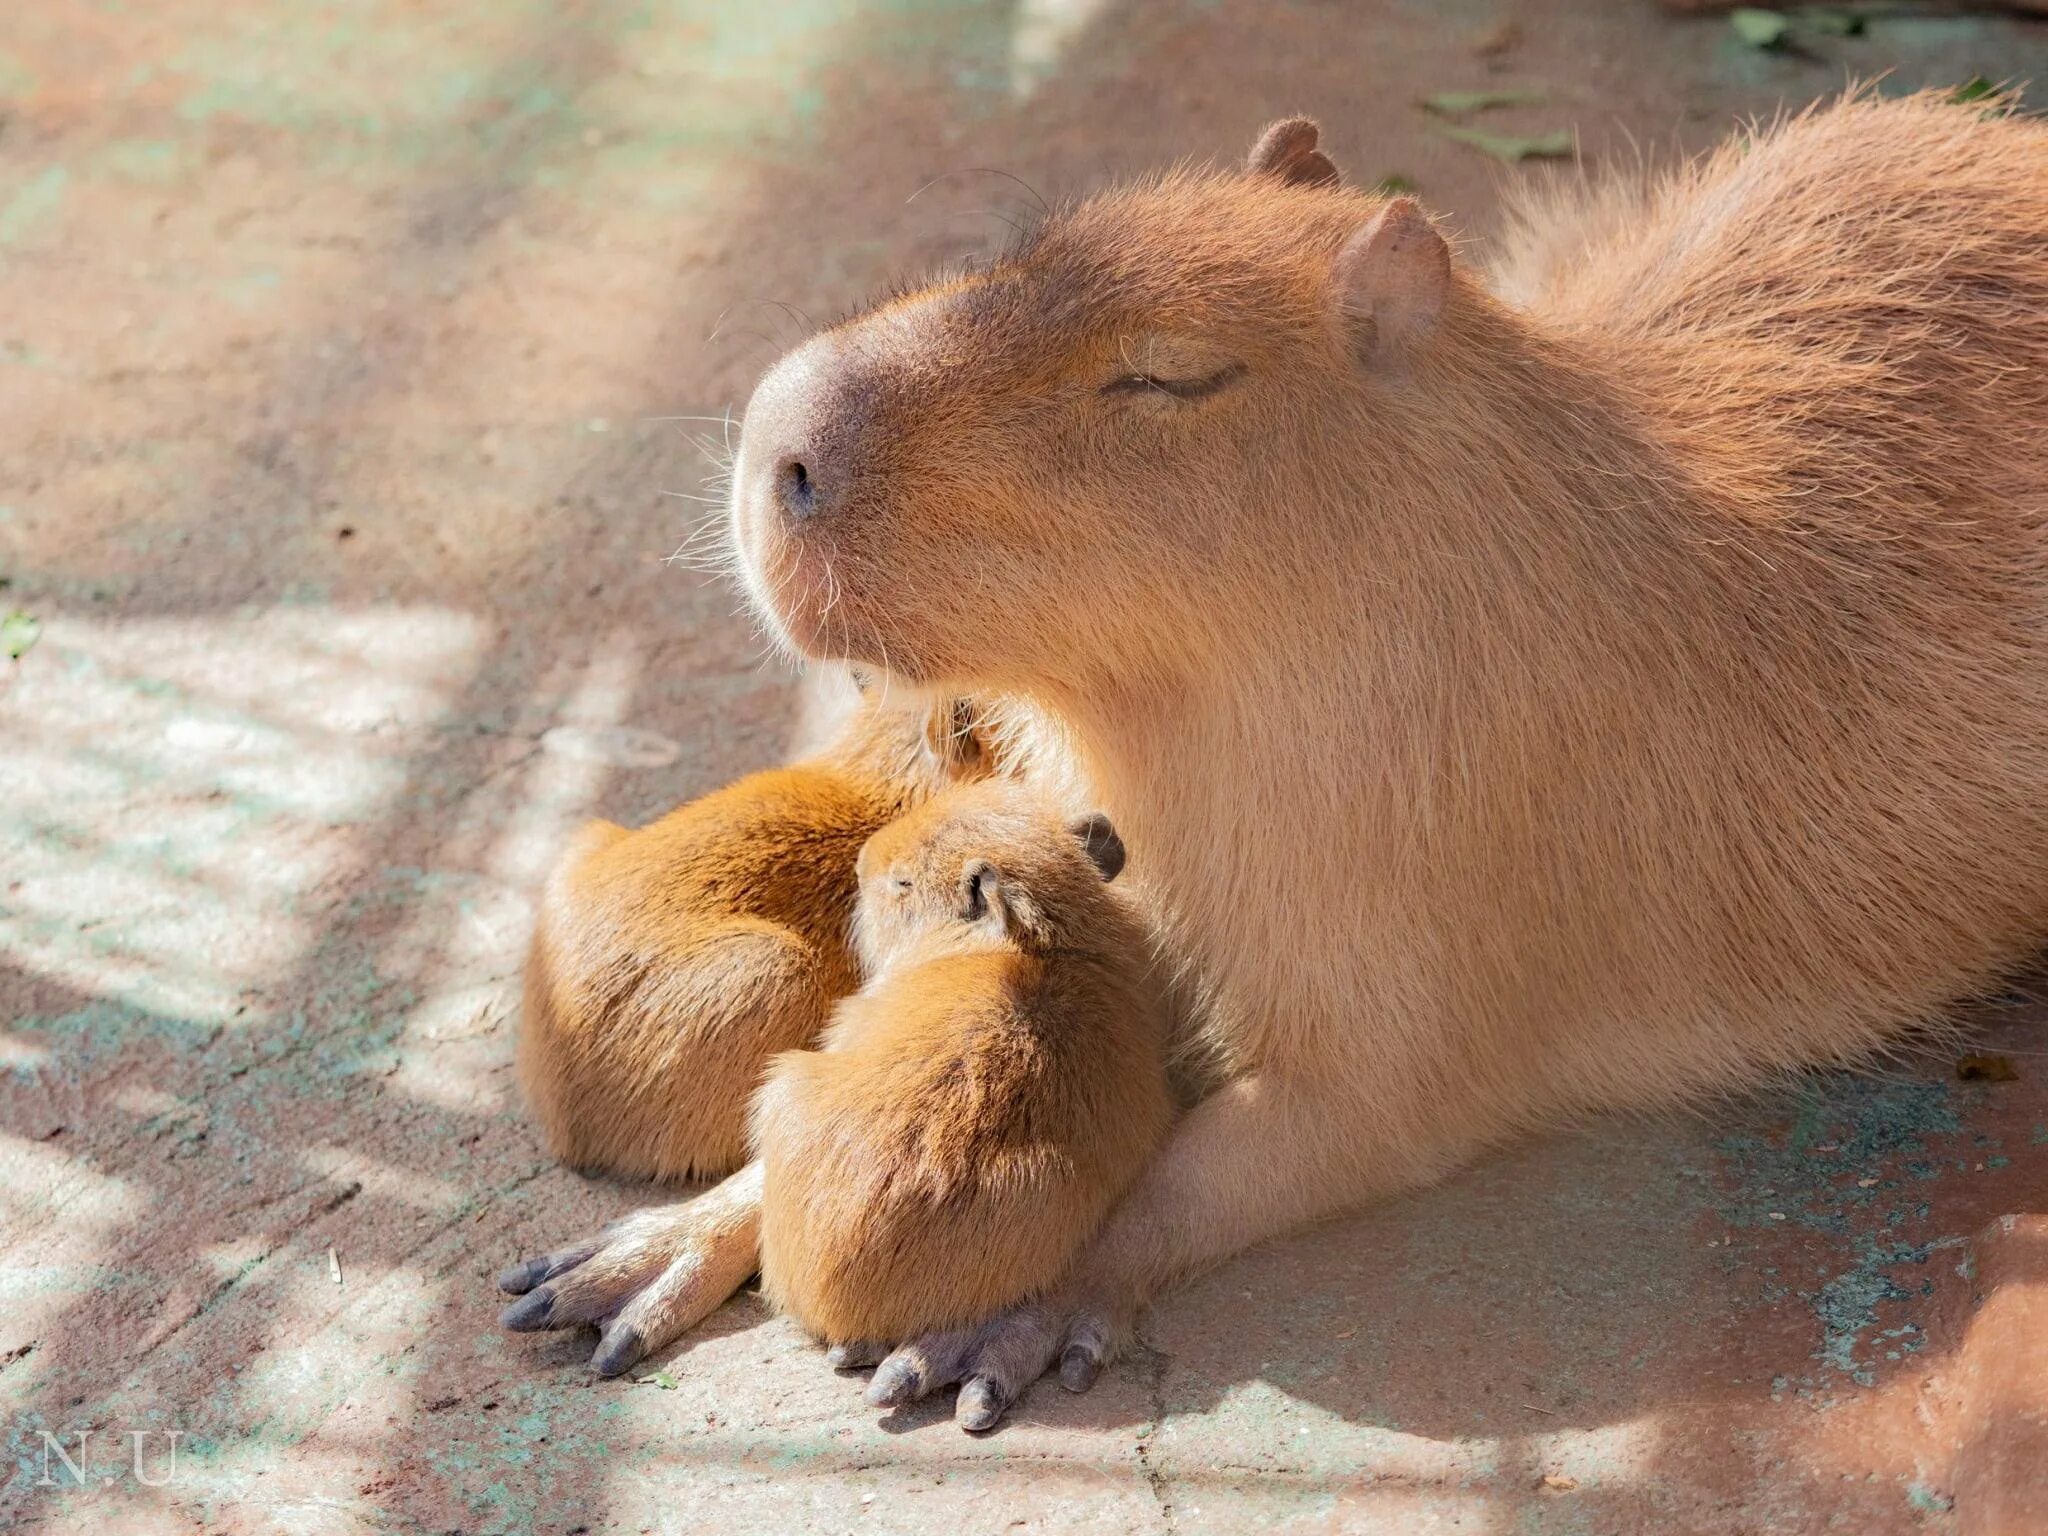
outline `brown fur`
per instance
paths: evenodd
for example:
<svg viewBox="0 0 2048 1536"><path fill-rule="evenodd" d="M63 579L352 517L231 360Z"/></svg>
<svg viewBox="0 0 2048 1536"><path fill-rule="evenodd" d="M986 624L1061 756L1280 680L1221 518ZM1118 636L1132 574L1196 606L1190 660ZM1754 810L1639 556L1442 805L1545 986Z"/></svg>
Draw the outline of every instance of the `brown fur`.
<svg viewBox="0 0 2048 1536"><path fill-rule="evenodd" d="M891 302L806 344L765 378L744 425L733 516L746 581L777 633L804 650L888 663L922 683L1019 696L1070 739L1095 796L1125 828L1179 953L1218 1002L1211 1030L1240 1076L1191 1114L1097 1245L1092 1284L1123 1297L1266 1234L1440 1174L1514 1134L1588 1110L1669 1103L1808 1062L1859 1058L2010 968L2048 936L2048 240L2048 127L1974 106L1861 96L1809 112L1652 183L1533 210L1507 303L1405 203L1285 174L1306 151L1292 129L1272 174L1175 174L1068 208L992 268ZM816 517L784 516L773 476L799 459L820 491ZM830 633L811 592L833 592Z"/></svg>
<svg viewBox="0 0 2048 1536"><path fill-rule="evenodd" d="M1304 137L1259 174L1174 175L1069 208L991 269L895 301L812 340L764 378L744 423L732 514L743 577L773 630L800 650L881 661L925 682L1014 695L1134 843L1133 879L1158 912L1236 1078L1190 1112L1091 1245L1067 1300L922 1354L921 1383L977 1372L976 1423L1062 1347L1081 1382L1147 1289L1251 1241L1443 1173L1490 1145L1579 1112L1718 1093L1784 1067L1865 1056L2010 968L2048 937L2048 205L2048 126L1972 106L1856 96L1747 137L1671 174L1527 209L1497 290L1454 252L1438 289L1418 220L1359 190L1287 179ZM664 1338L698 1314L641 1278L635 1325ZM821 492L800 523L778 505L777 472L801 460ZM670 1239L624 1243L618 1265L666 1274ZM588 1287L569 1316L604 1315L614 1292Z"/></svg>
<svg viewBox="0 0 2048 1536"><path fill-rule="evenodd" d="M957 721L954 707L880 697L863 705L823 756L794 766L754 774L631 832L605 821L592 822L574 840L547 884L529 954L518 1053L519 1076L552 1150L570 1164L632 1175L681 1178L725 1173L744 1158L746 1104L773 1053L812 1043L833 1003L860 983L849 936L858 850L881 825L947 783L988 770L981 738Z"/></svg>
<svg viewBox="0 0 2048 1536"><path fill-rule="evenodd" d="M1041 797L1010 784L984 784L946 794L876 834L862 853L858 929L871 980L838 1006L822 1049L779 1056L755 1105L755 1141L764 1171L761 1274L769 1297L827 1341L889 1340L970 1321L1051 1287L1156 1146L1171 1114L1162 1061L1162 1022L1144 973L1148 939L1141 921L1103 878L1083 844Z"/></svg>

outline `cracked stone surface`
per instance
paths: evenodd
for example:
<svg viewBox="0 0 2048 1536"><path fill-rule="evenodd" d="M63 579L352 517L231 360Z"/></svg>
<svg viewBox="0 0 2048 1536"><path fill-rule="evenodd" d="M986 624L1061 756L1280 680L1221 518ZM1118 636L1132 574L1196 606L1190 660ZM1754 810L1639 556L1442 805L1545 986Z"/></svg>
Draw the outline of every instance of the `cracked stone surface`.
<svg viewBox="0 0 2048 1536"><path fill-rule="evenodd" d="M0 687L0 1528L54 1532L1173 1531L2030 1533L2048 1529L2048 1033L2031 1004L1994 1007L1970 1027L2017 1079L1959 1081L1948 1052L1873 1078L1825 1076L1652 1124L1597 1124L1513 1151L1435 1190L1257 1251L1165 1299L1137 1352L1081 1399L1044 1386L993 1436L959 1436L941 1403L878 1418L793 1330L744 1293L637 1385L593 1382L584 1339L500 1334L493 1271L656 1196L553 1167L518 1107L510 1073L516 973L537 878L580 817L640 820L782 752L793 700L716 583L664 558L690 538L722 423L773 350L890 277L986 248L1025 198L997 167L1054 196L1183 157L1236 156L1270 116L1309 109L1355 178L1404 177L1484 248L1512 169L1436 133L1419 95L1498 84L1541 87L1547 99L1488 116L1506 132L1573 128L1593 166L1707 143L1733 122L1890 69L1892 84L2044 75L2048 29L2012 18L1894 17L1764 54L1712 17L1675 20L1645 0L1298 0L811 0L777 7L692 0L314 0L287 8L74 0L11 8L0 34L0 605L42 625Z"/></svg>

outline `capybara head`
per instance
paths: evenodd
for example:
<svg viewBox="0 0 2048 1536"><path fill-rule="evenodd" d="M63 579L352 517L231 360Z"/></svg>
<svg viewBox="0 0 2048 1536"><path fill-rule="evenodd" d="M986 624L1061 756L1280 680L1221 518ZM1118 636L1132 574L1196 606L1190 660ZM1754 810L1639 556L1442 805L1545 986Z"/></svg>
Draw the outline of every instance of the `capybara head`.
<svg viewBox="0 0 2048 1536"><path fill-rule="evenodd" d="M1124 868L1125 848L1108 819L1099 813L1067 822L1048 799L1021 784L999 780L968 786L936 798L871 836L858 860L859 893L854 930L864 967L871 979L901 960L1005 947L1037 952L1105 936L1106 884Z"/></svg>
<svg viewBox="0 0 2048 1536"><path fill-rule="evenodd" d="M745 415L731 511L743 580L772 627L802 653L879 663L910 679L992 685L1039 682L1075 657L1141 664L1152 646L1187 664L1213 598L1245 604L1244 582L1226 572L1283 517L1328 506L1334 493L1367 505L1402 453L1401 435L1376 432L1428 347L1442 312L1471 287L1416 202L1343 188L1306 119L1275 124L1240 173L1181 173L1098 196L1051 215L1033 234L985 268L888 301L808 341L761 380Z"/></svg>

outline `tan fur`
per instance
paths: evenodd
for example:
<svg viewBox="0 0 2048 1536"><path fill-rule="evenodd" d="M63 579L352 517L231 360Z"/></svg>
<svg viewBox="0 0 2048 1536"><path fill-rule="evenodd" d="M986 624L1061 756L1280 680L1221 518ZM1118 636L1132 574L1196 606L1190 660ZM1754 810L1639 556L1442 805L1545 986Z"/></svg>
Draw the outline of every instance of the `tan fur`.
<svg viewBox="0 0 2048 1536"><path fill-rule="evenodd" d="M1354 243L1389 206L1368 193L1270 175L1173 175L1072 207L992 269L890 303L812 341L770 372L746 415L733 516L746 582L777 632L802 650L882 662L927 685L1010 694L1045 715L1137 852L1133 870L1216 1009L1211 1029L1239 1077L1189 1115L1095 1246L1090 1285L1122 1298L1261 1236L1440 1174L1506 1138L1580 1112L1708 1094L1785 1066L1862 1056L2031 953L2048 928L2048 127L1974 107L1860 96L1805 114L1648 185L1534 213L1510 305L1458 260L1439 294L1407 238L1375 256ZM776 467L804 458L819 511L799 521L777 505Z"/></svg>
<svg viewBox="0 0 2048 1536"><path fill-rule="evenodd" d="M999 782L953 791L880 831L862 852L858 931L873 974L864 989L839 1004L822 1049L779 1056L754 1108L755 1142L765 1175L761 1229L763 1286L770 1299L827 1341L890 1340L971 1321L1051 1287L1156 1146L1172 1113L1162 1064L1163 1024L1146 977L1147 932L1042 796ZM980 916L962 912L980 869L988 895Z"/></svg>
<svg viewBox="0 0 2048 1536"><path fill-rule="evenodd" d="M988 771L980 734L962 728L951 705L936 706L899 694L865 703L820 758L743 778L636 831L597 821L578 834L546 886L528 958L518 1052L519 1076L552 1150L571 1165L671 1179L719 1174L738 1166L745 1151L745 1106L773 1053L812 1043L834 1002L860 983L848 932L859 847L881 825L949 782Z"/></svg>

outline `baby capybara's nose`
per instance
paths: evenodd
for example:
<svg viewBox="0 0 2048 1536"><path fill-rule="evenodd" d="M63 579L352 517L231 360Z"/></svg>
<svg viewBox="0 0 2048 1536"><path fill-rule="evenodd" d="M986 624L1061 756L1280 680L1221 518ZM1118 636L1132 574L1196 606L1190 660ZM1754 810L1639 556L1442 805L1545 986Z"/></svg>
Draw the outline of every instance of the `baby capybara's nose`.
<svg viewBox="0 0 2048 1536"><path fill-rule="evenodd" d="M844 492L852 470L855 435L838 400L841 395L839 349L830 337L818 337L784 357L763 378L747 408L742 427L743 473L751 483L741 489L757 506L771 510L788 524L804 524L831 511Z"/></svg>

